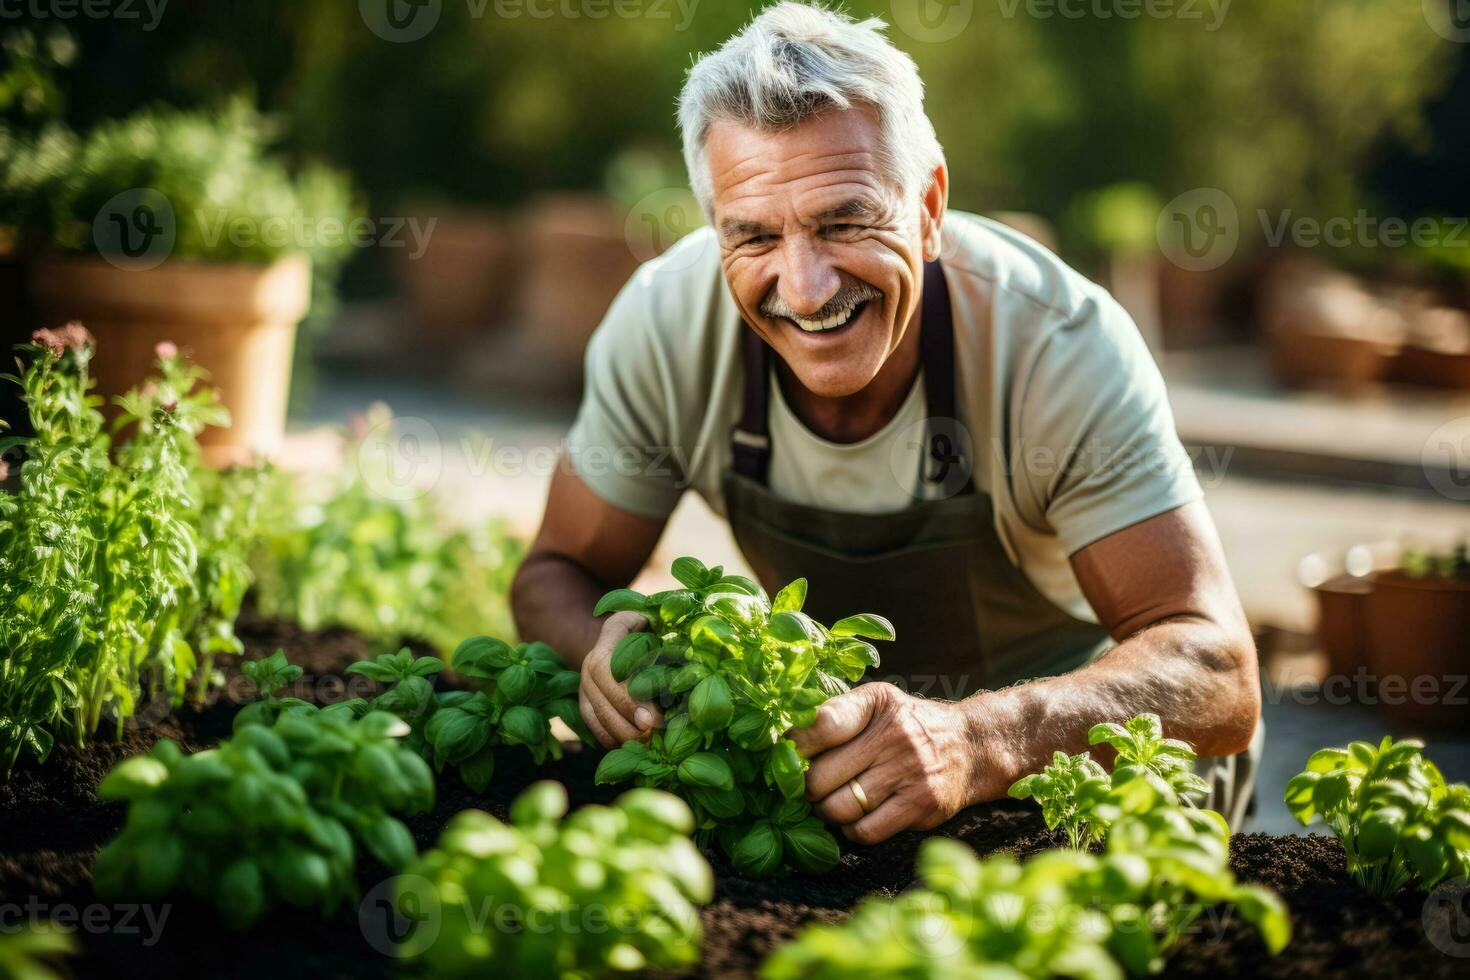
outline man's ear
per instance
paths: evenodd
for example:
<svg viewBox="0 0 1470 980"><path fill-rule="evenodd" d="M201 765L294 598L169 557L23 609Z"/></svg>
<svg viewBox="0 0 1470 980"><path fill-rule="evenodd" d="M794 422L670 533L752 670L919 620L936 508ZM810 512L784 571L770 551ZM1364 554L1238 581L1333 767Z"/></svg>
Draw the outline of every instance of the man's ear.
<svg viewBox="0 0 1470 980"><path fill-rule="evenodd" d="M921 199L921 212L920 216L923 257L926 262L936 260L940 255L942 239L941 234L943 221L947 210L948 188L947 165L942 161L935 169L928 189Z"/></svg>

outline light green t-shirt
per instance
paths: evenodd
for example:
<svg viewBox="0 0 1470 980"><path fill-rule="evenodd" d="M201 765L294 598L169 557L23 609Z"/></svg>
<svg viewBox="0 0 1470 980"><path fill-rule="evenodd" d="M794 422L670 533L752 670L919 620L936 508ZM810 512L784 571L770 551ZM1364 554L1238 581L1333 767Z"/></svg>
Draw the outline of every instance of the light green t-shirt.
<svg viewBox="0 0 1470 980"><path fill-rule="evenodd" d="M1113 532L1201 498L1190 460L1178 441L1161 377L1133 322L1109 295L1024 235L987 219L951 211L945 220L941 255L953 307L958 409L973 446L975 486L992 497L996 531L1011 559L1048 598L1075 616L1094 620L1068 564L1067 556ZM696 490L717 513L724 514L721 479L731 460L730 435L740 413L743 373L740 346L743 324L725 283L713 232L706 228L689 234L666 253L642 266L617 297L588 347L583 402L569 437L569 455L578 475L607 502L643 516L667 518L686 489ZM771 490L781 498L834 510L876 514L903 509L927 493L920 478L926 409L922 374L892 422L857 444L834 444L810 432L787 406L774 379L770 386Z"/></svg>

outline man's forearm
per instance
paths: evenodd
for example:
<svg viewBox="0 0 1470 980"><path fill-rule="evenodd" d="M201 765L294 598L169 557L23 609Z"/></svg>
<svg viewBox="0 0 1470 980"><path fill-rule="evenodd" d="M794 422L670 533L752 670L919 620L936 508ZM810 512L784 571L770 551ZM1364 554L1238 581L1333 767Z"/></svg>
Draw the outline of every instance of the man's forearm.
<svg viewBox="0 0 1470 980"><path fill-rule="evenodd" d="M976 695L961 704L969 720L975 752L975 803L1004 796L1011 782L1048 764L1054 750L1077 752L1087 748L1088 729L1101 721L1123 721L1145 711L1159 714L1167 734L1190 742L1201 756L1225 755L1243 751L1251 739L1260 710L1259 685L1254 646L1248 634L1191 617L1161 622L1129 638L1094 663L1068 674Z"/></svg>
<svg viewBox="0 0 1470 980"><path fill-rule="evenodd" d="M579 668L582 660L595 644L600 630L600 620L591 616L596 604L606 590L590 573L575 562L563 556L546 553L533 553L521 564L510 590L512 610L522 641L543 641L558 651L570 667Z"/></svg>

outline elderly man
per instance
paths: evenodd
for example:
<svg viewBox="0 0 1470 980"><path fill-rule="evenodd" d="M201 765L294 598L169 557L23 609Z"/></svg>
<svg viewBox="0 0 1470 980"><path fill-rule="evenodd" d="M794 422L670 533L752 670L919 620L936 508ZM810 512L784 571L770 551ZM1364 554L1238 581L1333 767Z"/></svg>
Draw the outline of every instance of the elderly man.
<svg viewBox="0 0 1470 980"><path fill-rule="evenodd" d="M1003 796L1012 780L1042 767L1054 749L1081 750L1091 724L1151 711L1202 754L1218 807L1238 823L1249 788L1248 756L1260 709L1254 645L1197 482L1175 434L1161 379L1131 320L1107 294L1028 238L984 218L947 211L949 177L913 62L884 38L881 24L790 1L772 7L690 71L678 108L689 178L710 223L637 272L610 309L587 353L587 390L569 441L573 461L615 454L624 465L567 467L553 479L541 531L513 586L514 612L525 637L546 640L581 664L581 712L597 738L610 747L662 723L656 705L634 702L608 671L614 643L645 622L635 614L589 615L600 594L630 581L648 560L684 487L692 486L728 522L745 557L768 589L802 575L813 583L807 609L824 622L858 609L894 619L899 640L883 653L885 675L823 705L813 726L791 734L811 763L806 788L820 815L861 843L940 824L965 806Z"/></svg>

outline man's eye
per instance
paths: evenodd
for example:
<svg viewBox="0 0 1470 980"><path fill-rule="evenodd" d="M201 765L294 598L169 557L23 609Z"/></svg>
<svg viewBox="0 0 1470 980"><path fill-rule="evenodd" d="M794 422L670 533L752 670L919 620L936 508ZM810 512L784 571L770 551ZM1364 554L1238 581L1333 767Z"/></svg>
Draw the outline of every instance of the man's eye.
<svg viewBox="0 0 1470 980"><path fill-rule="evenodd" d="M763 234L750 237L741 242L741 247L766 244L773 240L774 236L767 234Z"/></svg>
<svg viewBox="0 0 1470 980"><path fill-rule="evenodd" d="M838 223L825 226L825 232L830 235L833 234L840 235L853 233L861 229L860 225L849 223Z"/></svg>

